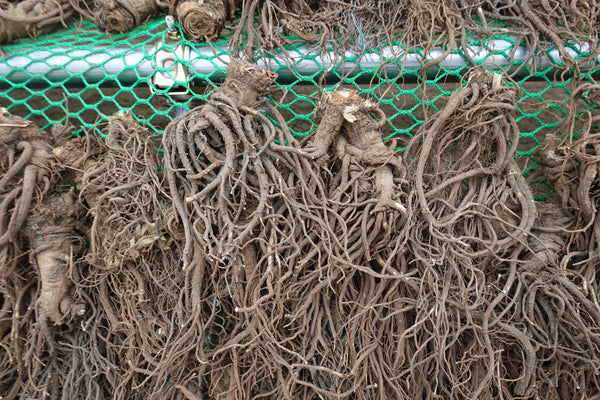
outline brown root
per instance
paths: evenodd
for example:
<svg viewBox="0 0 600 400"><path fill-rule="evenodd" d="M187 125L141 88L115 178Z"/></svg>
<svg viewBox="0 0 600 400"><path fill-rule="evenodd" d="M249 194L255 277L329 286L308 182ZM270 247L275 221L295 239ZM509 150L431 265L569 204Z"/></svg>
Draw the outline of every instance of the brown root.
<svg viewBox="0 0 600 400"><path fill-rule="evenodd" d="M243 244L246 238L258 225L266 206L270 178L263 163L269 142L278 133L273 126L265 127L266 137L251 131L245 134L255 124L264 124L267 120L259 118L255 121L257 113L252 108L258 101L257 97L273 82L275 75L238 60L233 60L228 69L227 78L220 90L213 94L210 102L173 121L166 129L164 139L166 171L175 207L179 214L186 232L186 251L184 255L184 264L194 263L193 241L197 240L207 247L205 251L218 259ZM202 211L199 205L207 201L216 203ZM247 181L247 174L252 174L252 181ZM243 159L236 159L240 153Z"/></svg>
<svg viewBox="0 0 600 400"><path fill-rule="evenodd" d="M235 5L232 1L216 0L188 0L184 1L173 1L171 5L171 12L179 22L186 38L197 41L207 38L214 38L218 37L226 21L231 20L234 12Z"/></svg>
<svg viewBox="0 0 600 400"><path fill-rule="evenodd" d="M175 375L184 373L180 363L167 364L157 361L168 357L167 341L180 337L184 315L181 302L186 279L181 267L181 249L168 233L179 234L177 224L170 222L171 201L163 190L164 182L158 167L160 155L155 148L158 137L154 137L127 113L119 113L111 118L103 131L105 138L99 141L89 135L73 140L54 150L61 166L70 169L79 190L81 199L88 208L91 217L90 244L86 259L87 265L73 270L72 276L76 295L86 300L89 308L80 325L67 340L74 346L61 351L65 363L80 363L86 374L70 374L66 376L64 386L73 397L87 397L91 391L96 398L109 397L121 399L137 398L142 391L154 398L165 398L165 390L174 390L171 383L165 387L165 381L158 384L149 377L164 367L174 382L181 382ZM71 367L62 366L63 371L72 371Z"/></svg>
<svg viewBox="0 0 600 400"><path fill-rule="evenodd" d="M74 304L70 296L72 283L68 277L68 267L73 264L73 259L79 252L81 248L81 240L76 234L74 228L77 224L77 218L81 216L83 210L72 190L59 195L52 195L48 197L28 215L26 226L22 229L30 247L32 264L37 266L40 276L41 287L37 302L37 319L44 325L47 319L56 324L63 323L66 316L82 316L85 311L85 306Z"/></svg>
<svg viewBox="0 0 600 400"><path fill-rule="evenodd" d="M2 176L0 180L1 209L0 220L0 246L12 242L21 228L29 212L31 205L40 200L43 195L49 190L51 183L57 178L53 173L53 164L52 147L44 133L33 124L18 117L11 116L0 110L0 128L3 132L2 139L0 139Z"/></svg>
<svg viewBox="0 0 600 400"><path fill-rule="evenodd" d="M65 24L74 13L73 8L69 0L43 0L45 1L31 0L20 1L15 4L4 0L0 2L0 43L7 43L20 38L41 36L46 34Z"/></svg>
<svg viewBox="0 0 600 400"><path fill-rule="evenodd" d="M405 169L401 156L385 144L382 137L381 128L386 122L385 116L374 103L360 98L356 92L347 90L341 90L325 94L322 103L324 109L322 121L313 135L303 149L305 157L317 160L332 176L329 189L329 208L339 214L339 220L330 223L337 237L345 237L345 245L339 250L339 254L349 254L353 262L360 264L377 257L382 267L389 264L389 260L381 252L389 253L390 249L388 242L398 234L400 222L406 214L406 208L403 204L405 194L401 191L401 185L405 183ZM327 158L329 152L335 153L334 165ZM379 121L373 118L371 114L377 114ZM332 253L337 254L336 249L331 249Z"/></svg>
<svg viewBox="0 0 600 400"><path fill-rule="evenodd" d="M517 91L506 84L502 76L480 71L470 77L468 85L451 95L445 108L422 127L408 145L406 153L417 157L407 157L408 173L414 180L416 199L423 219L415 221L431 234L431 239L416 238L420 242L432 242L431 252L438 253L440 262L451 253L474 262L481 256L510 254L513 246L527 237L535 218L535 206L532 193L513 159L520 135L513 116ZM432 254L424 257L436 262L437 257ZM483 223L471 223L481 218L490 221Z"/></svg>
<svg viewBox="0 0 600 400"><path fill-rule="evenodd" d="M600 219L597 212L600 201L600 192L598 183L600 168L600 133L597 128L600 118L589 111L579 112L577 103L585 93L590 102L600 93L600 86L584 84L574 90L575 97L567 104L569 112L566 120L562 127L564 132L560 137L558 133L549 134L535 153L541 164L540 174L547 179L561 197L563 210L575 217L577 221L570 238L570 249L576 257L568 262L575 262L582 275L594 280L595 266L600 258ZM585 257L577 262L583 253Z"/></svg>
<svg viewBox="0 0 600 400"><path fill-rule="evenodd" d="M417 397L441 394L448 398L490 398L501 391L506 397L531 395L537 357L532 339L518 328L519 321L511 311L521 288L517 286L518 257L523 252L536 218L536 209L533 197L514 160L519 134L514 118L517 91L506 83L503 76L479 71L470 76L466 86L451 95L444 109L432 116L408 144L405 155L410 191L407 201L409 231L406 245L409 261L419 280L414 311L414 321L420 321L410 328L414 342L410 368L403 374L411 381L417 382L410 394Z"/></svg>
<svg viewBox="0 0 600 400"><path fill-rule="evenodd" d="M560 70L581 74L581 66L592 67L600 52L598 22L600 18L600 7L596 1L530 0L517 2L454 0L435 1L431 0L406 1L334 0L313 1L297 0L253 0L244 2L240 22L231 40L235 52L244 51L248 59L295 42L311 43L313 52L341 55L346 49L351 48L358 52L382 47L394 42L400 42L400 49L416 49L423 57L422 74L457 50L458 44L467 49L471 40L511 36L517 41L507 56L510 73L517 73L525 67L537 72L542 59ZM521 45L527 48L527 61L515 58ZM477 63L466 50L460 54L475 67ZM387 58L386 63L403 56L403 50ZM293 63L292 56L284 51L277 55ZM442 53L432 51L440 48ZM578 55L572 54L576 48Z"/></svg>
<svg viewBox="0 0 600 400"><path fill-rule="evenodd" d="M149 19L159 14L160 12L165 10L165 6L162 2L155 0L98 0L96 6L94 13L94 20L99 29L108 33L126 33L143 24Z"/></svg>
<svg viewBox="0 0 600 400"><path fill-rule="evenodd" d="M55 365L50 366L49 353L56 354L56 344L53 339L56 330L49 326L49 322L61 324L73 317L80 316L83 308L72 301L71 294L72 285L68 275L81 244L80 236L75 234L76 226L75 221L78 208L70 192L58 195L51 192L58 177L52 151L50 137L34 125L20 118L8 115L3 109L0 113L0 167L2 172L0 195L0 298L2 304L2 321L0 325L0 339L4 373L0 384L2 393L9 398L19 395L41 398L41 392L36 389L36 380L53 392L59 388L41 371L46 365L51 370L55 370Z"/></svg>
<svg viewBox="0 0 600 400"><path fill-rule="evenodd" d="M73 140L54 150L54 154L62 165L73 170L78 174L76 181L81 197L89 208L89 213L93 218L90 234L90 250L87 258L94 266L107 270L118 269L124 264L137 259L141 253L155 246L167 249L171 241L164 235L161 214L162 195L155 171L158 167L158 160L152 143L153 137L133 119L130 114L120 113L111 118L105 131L106 138L100 142L92 141L89 137Z"/></svg>

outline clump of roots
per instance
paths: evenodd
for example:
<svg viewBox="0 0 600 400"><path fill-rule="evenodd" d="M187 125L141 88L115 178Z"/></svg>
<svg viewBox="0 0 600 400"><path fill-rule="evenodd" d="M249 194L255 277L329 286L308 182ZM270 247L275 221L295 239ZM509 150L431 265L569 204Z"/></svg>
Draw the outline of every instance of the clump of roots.
<svg viewBox="0 0 600 400"><path fill-rule="evenodd" d="M343 238L344 247L338 251L331 249L337 256L360 262L368 261L376 256L383 265L387 263L386 257L376 253L389 249L388 242L401 228L400 223L406 211L401 185L406 183L405 176L406 171L401 156L394 151L394 146L389 146L384 143L381 129L387 120L384 113L373 102L360 98L356 92L348 90L341 90L331 93L325 93L321 104L323 115L321 122L314 134L307 142L300 153L305 157L320 164L324 174L330 176L328 206L331 210L340 216L340 220L331 220L330 225L335 237Z"/></svg>
<svg viewBox="0 0 600 400"><path fill-rule="evenodd" d="M563 126L564 130L563 134L555 133L549 134L535 153L541 164L541 175L546 178L560 196L563 209L577 219L570 242L573 259L582 261L574 264L581 266L580 272L590 280L595 281L595 266L600 260L600 219L597 215L597 210L600 203L600 133L597 128L600 118L591 111L580 112L577 107L583 97L593 104L597 104L597 99L600 92L600 85L584 84L574 90L573 98L568 105L569 113Z"/></svg>
<svg viewBox="0 0 600 400"><path fill-rule="evenodd" d="M408 262L419 284L412 287L414 303L410 315L414 325L409 326L411 349L410 366L400 373L402 378L413 383L407 393L417 398L437 395L449 398L491 398L500 391L506 396L529 396L531 392L529 368L530 339L518 329L522 321L503 310L514 308L515 275L520 255L524 249L536 218L536 210L532 195L514 160L519 134L514 117L517 90L507 84L503 76L476 70L464 87L451 95L444 109L430 118L407 145L405 158L410 190L407 205L409 231L406 246Z"/></svg>
<svg viewBox="0 0 600 400"><path fill-rule="evenodd" d="M216 262L230 258L234 252L239 252L262 224L268 209L267 200L271 191L274 163L269 160L271 153L268 146L278 133L272 122L253 108L264 103L257 98L274 82L275 75L238 60L233 60L228 69L227 78L222 87L211 95L209 102L174 120L166 129L163 142L165 150L165 167L175 208L184 226L186 241L184 257L186 265L206 262Z"/></svg>
<svg viewBox="0 0 600 400"><path fill-rule="evenodd" d="M161 248L168 248L171 241L163 235L165 227L162 211L168 207L166 196L161 190L156 171L160 165L153 143L153 137L128 114L123 113L112 116L104 132L106 137L98 142L87 141L89 148L85 153L89 158L68 159L73 152L56 149L54 153L63 157L62 163L73 163L70 168L78 168L81 174L77 179L77 187L80 192L80 196L87 204L92 221L90 233L90 249L88 257L90 263L105 270L117 269L128 262L134 261L145 251L154 246Z"/></svg>
<svg viewBox="0 0 600 400"><path fill-rule="evenodd" d="M402 22L401 3L391 0L379 0L375 2L366 0L336 1L331 0L319 1L294 0L290 1L274 0L251 0L243 3L242 11L238 26L231 40L235 52L244 51L248 59L254 59L256 55L275 49L281 49L292 43L308 43L316 47L313 51L317 53L333 51L342 58L344 50L349 47L361 51L391 42L394 38L394 32ZM293 63L291 55L284 51L281 56Z"/></svg>
<svg viewBox="0 0 600 400"><path fill-rule="evenodd" d="M249 282L263 292L270 286L277 287L281 295L257 298L242 310L246 316L260 316L261 331L273 330L273 325L263 322L270 309L282 310L276 333L266 341L293 378L277 382L283 393L300 391L307 396L316 395L329 398L372 398L375 393L395 398L402 392L401 383L390 378L399 373L406 356L406 341L399 337L406 326L406 310L392 311L390 304L394 303L400 308L411 309L412 299L403 296L411 292L402 242L408 228L401 223L405 220L405 169L400 156L383 142L381 128L387 119L374 103L360 98L355 91L342 90L325 94L321 103L322 117L317 129L300 148L272 145L278 149L302 156L309 179L304 180L297 176L297 187L315 187L314 193L322 193L317 181L325 185L324 196L298 196L303 218L293 224L300 227L283 236L292 238L288 246L280 246L277 250L283 263L280 275L273 274L273 282ZM286 340L287 331L298 333Z"/></svg>
<svg viewBox="0 0 600 400"><path fill-rule="evenodd" d="M519 169L514 158L519 138L519 132L513 116L518 91L506 83L503 76L477 71L471 76L467 85L451 95L445 108L424 125L409 143L405 154L408 171L414 185L415 226L414 251L433 263L445 263L448 258L459 257L477 264L483 257L508 255L515 244L526 238L535 219L535 206L532 194Z"/></svg>
<svg viewBox="0 0 600 400"><path fill-rule="evenodd" d="M524 0L517 3L504 3L497 0L486 0L468 6L465 10L465 21L466 29L486 36L500 32L504 34L513 34L519 37L518 45L525 44L529 51L528 65L533 69L537 68L538 58L544 58L555 67L567 69L574 68L577 73L581 67L595 63L600 51L600 47L596 39L599 35L598 24L600 17L600 5L595 1L573 1L555 0L551 1L535 0ZM576 60L566 46L574 46L583 50L581 58ZM563 63L557 63L555 59L546 55L553 47L557 49ZM507 27L489 29L497 21L507 24ZM518 49L516 45L513 53Z"/></svg>
<svg viewBox="0 0 600 400"><path fill-rule="evenodd" d="M0 1L0 43L6 43L21 38L42 36L65 24L75 13L70 0L28 0L16 2L12 2L5 0Z"/></svg>
<svg viewBox="0 0 600 400"><path fill-rule="evenodd" d="M72 140L54 151L62 166L70 169L91 218L89 251L86 258L87 266L79 269L73 277L77 294L89 303L89 311L81 322L79 329L71 333L65 340L70 346L60 348L64 369L70 372L75 364L82 373L70 373L64 377L64 387L69 389L70 395L84 397L91 393L98 397L109 396L120 399L138 398L139 392L160 399L165 386L155 387L149 377L161 364L158 360L165 356L165 349L168 338L178 337L183 320L178 320L182 286L186 279L181 268L181 251L173 236L179 238L178 225L171 222L173 218L169 196L163 191L164 181L158 168L161 164L155 138L126 112L112 117L103 131L105 138L99 142L89 136ZM171 364L170 372L177 370L179 365Z"/></svg>
<svg viewBox="0 0 600 400"><path fill-rule="evenodd" d="M73 287L69 272L77 262L83 243L79 221L81 209L73 192L57 187L58 171L52 152L53 139L31 123L17 117L10 116L3 109L0 113L0 167L2 174L0 181L0 299L2 303L0 330L2 373L0 383L1 391L9 398L24 394L34 397L41 397L41 387L56 389L49 372L56 371L53 366L49 366L49 357L56 354L55 334L60 333L60 328L55 327L71 321L85 312L85 307L72 299ZM65 190L59 194L54 191Z"/></svg>

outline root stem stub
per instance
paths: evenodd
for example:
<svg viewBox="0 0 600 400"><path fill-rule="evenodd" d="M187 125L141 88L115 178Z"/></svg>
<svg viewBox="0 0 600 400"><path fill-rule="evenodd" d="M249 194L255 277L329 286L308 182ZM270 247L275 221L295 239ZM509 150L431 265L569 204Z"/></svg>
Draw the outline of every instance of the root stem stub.
<svg viewBox="0 0 600 400"><path fill-rule="evenodd" d="M99 29L108 33L126 33L143 24L149 19L159 14L160 12L165 10L166 5L159 1L155 0L98 0L94 14L94 20Z"/></svg>
<svg viewBox="0 0 600 400"><path fill-rule="evenodd" d="M218 37L223 27L228 16L223 0L189 0L185 1L177 1L174 15L179 22L186 38L197 41L207 38L214 38Z"/></svg>

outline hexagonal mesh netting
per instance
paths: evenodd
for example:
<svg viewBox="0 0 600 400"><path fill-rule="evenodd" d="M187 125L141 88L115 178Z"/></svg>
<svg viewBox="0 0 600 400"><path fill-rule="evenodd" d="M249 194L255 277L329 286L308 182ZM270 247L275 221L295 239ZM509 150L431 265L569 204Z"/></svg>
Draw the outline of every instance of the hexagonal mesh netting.
<svg viewBox="0 0 600 400"><path fill-rule="evenodd" d="M31 120L44 129L56 124L70 123L79 129L89 129L119 110L131 111L135 118L160 133L176 109L189 109L206 98L209 89L223 79L228 55L228 33L212 44L189 42L183 39L171 37L163 19L156 19L128 34L111 36L99 32L91 22L84 22L42 38L21 40L3 47L0 54L0 105L11 113ZM392 55L401 48L372 49L362 55L354 53L336 54L332 51L330 57L314 54L306 46L291 46L285 51L298 57L298 62L291 67L276 56L266 56L261 60L281 76L270 96L288 118L290 128L296 136L306 136L314 127L319 92L341 85L353 87L378 101L388 117L387 133L403 138L411 136L430 112L440 108L448 97L460 84L461 79L473 63L493 66L510 58L517 42L507 35L480 40L470 39L468 55L461 49L445 58L435 70L428 71L426 78L420 75L423 53L418 48L407 50L400 59ZM547 132L560 126L566 114L563 108L570 95L571 77L562 75L549 63L533 69L517 60L512 68L521 68L513 77L522 90L517 120L522 138L519 153L525 174L537 164L532 154ZM545 54L552 63L561 64L552 48ZM159 86L153 76L157 70L168 84ZM590 80L600 69L598 65L586 72L585 78ZM546 186L538 193L538 199L544 198L552 190ZM569 48L575 56L584 55L573 46Z"/></svg>

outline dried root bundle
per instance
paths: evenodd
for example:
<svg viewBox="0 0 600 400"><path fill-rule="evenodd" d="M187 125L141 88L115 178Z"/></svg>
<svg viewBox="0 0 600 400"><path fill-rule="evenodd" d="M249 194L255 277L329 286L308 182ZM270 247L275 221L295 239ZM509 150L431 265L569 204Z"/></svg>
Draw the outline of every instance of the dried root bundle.
<svg viewBox="0 0 600 400"><path fill-rule="evenodd" d="M600 355L598 351L600 306L598 307L596 285L576 270L564 267L571 256L568 252L569 232L575 225L575 220L554 203L539 203L538 208L538 218L532 228L526 246L520 245L512 255L517 258L497 266L487 275L492 287L487 289L490 301L481 317L485 337L489 339L487 351L503 349L498 380L504 394L533 398L553 399L558 398L589 398L598 392L597 368ZM488 364L488 376L493 376L494 365Z"/></svg>
<svg viewBox="0 0 600 400"><path fill-rule="evenodd" d="M389 250L388 241L402 228L399 224L406 211L401 185L406 182L403 161L399 154L383 142L381 129L387 120L384 113L374 103L360 98L356 92L345 90L325 94L322 102L323 116L320 125L304 147L302 154L306 157L319 163L330 176L328 206L332 211L340 214L342 220L331 220L331 226L337 238L344 238L345 246L336 255L361 263L377 257L383 266L387 263L387 259L377 252ZM329 153L333 153L333 163L331 162ZM378 121L371 114L377 114Z"/></svg>
<svg viewBox="0 0 600 400"><path fill-rule="evenodd" d="M488 22L499 21L510 25L506 28L499 29L500 32L518 35L530 51L530 66L535 67L536 59L533 55L540 55L545 58L553 65L560 68L574 68L577 72L580 67L590 63L594 63L600 52L597 39L599 34L598 25L600 14L600 5L595 1L573 1L555 0L551 1L533 0L524 0L517 3L506 3L496 0L487 0L481 3L473 4L470 8L470 14L465 17L467 30L471 30L484 35L495 34L489 28ZM590 53L579 60L575 60L568 49L568 45L582 48L582 53ZM545 56L542 51L548 51L552 47L556 47L564 64Z"/></svg>
<svg viewBox="0 0 600 400"><path fill-rule="evenodd" d="M260 304L261 299L272 300L275 296L272 285L285 270L284 260L277 253L279 244L287 239L284 231L300 229L298 211L285 203L277 203L277 199L294 198L296 187L287 179L287 171L297 170L303 172L297 156L275 151L270 146L275 139L293 146L296 141L287 129L280 113L261 98L277 76L241 60L233 60L229 65L225 82L209 98L209 102L176 119L166 128L163 141L165 153L165 170L176 212L184 232L184 263L186 272L182 333L168 347L167 365L174 363L184 366L177 371L178 382L189 382L187 386L177 390L206 390L209 396L243 398L252 393L279 393L278 363L267 349L268 337L276 332L261 329L262 324L271 324ZM173 382L173 368L163 367L157 371L159 382ZM256 107L266 108L279 125L278 127ZM271 287L266 294L260 292L263 285ZM294 246L293 240L289 239L289 246Z"/></svg>
<svg viewBox="0 0 600 400"><path fill-rule="evenodd" d="M206 256L210 262L229 259L231 254L239 252L263 222L261 218L266 216L272 178L265 164L270 155L269 146L278 133L271 121L253 109L259 103L257 99L274 81L275 75L239 60L233 60L229 67L226 80L218 91L211 95L209 102L174 120L166 129L163 142L165 150L165 167L175 208L185 228L186 242L184 257L186 265L204 262Z"/></svg>
<svg viewBox="0 0 600 400"><path fill-rule="evenodd" d="M11 116L3 110L0 116L0 166L2 173L0 181L0 297L2 304L2 322L0 326L0 340L2 344L2 376L0 385L2 393L9 398L23 394L35 397L41 397L40 387L56 389L52 375L56 365L48 365L56 352L55 334L60 333L60 328L56 327L82 315L86 308L73 299L74 289L70 271L76 263L84 242L81 233L79 221L81 210L72 191L67 190L60 194L54 193L58 170L52 152L53 137L46 134L34 125L20 118Z"/></svg>
<svg viewBox="0 0 600 400"><path fill-rule="evenodd" d="M103 131L105 138L97 142L88 136L72 140L54 151L63 166L70 168L84 204L88 206L91 219L89 248L87 258L88 266L77 273L75 281L77 293L89 302L90 312L68 339L73 348L62 348L63 368L70 372L72 362L88 373L70 374L63 379L73 397L85 397L92 393L97 397L109 396L120 399L139 398L142 394L161 399L163 387L153 387L150 376L159 365L168 338L177 336L182 322L174 319L184 278L181 268L181 253L171 234L166 232L169 224L177 236L177 226L170 224L170 203L168 195L163 191L163 182L158 170L160 164L155 139L128 114L121 113L112 117ZM170 365L171 370L178 369L180 365Z"/></svg>
<svg viewBox="0 0 600 400"><path fill-rule="evenodd" d="M596 266L600 259L600 218L596 215L600 199L600 192L597 188L600 170L600 133L597 128L600 117L588 111L582 113L577 110L577 102L584 98L589 102L597 105L600 85L584 84L574 90L573 98L569 105L569 114L564 125L565 131L563 135L549 134L535 153L541 163L542 169L541 173L558 192L564 210L574 216L577 220L571 240L572 259L581 261L574 264L581 267L580 271L589 281L595 282ZM582 127L579 122L584 122Z"/></svg>
<svg viewBox="0 0 600 400"><path fill-rule="evenodd" d="M71 298L72 283L68 275L68 269L73 266L74 257L81 253L83 240L75 228L81 225L78 221L84 210L72 190L60 194L52 194L47 196L41 204L29 213L23 233L29 244L31 263L39 269L41 286L36 311L38 321L45 324L48 320L57 324L63 323L64 319L84 315L85 307L80 304L75 304Z"/></svg>
<svg viewBox="0 0 600 400"><path fill-rule="evenodd" d="M501 391L505 397L530 395L530 374L523 378L531 360L522 355L531 348L518 327L521 321L512 321L504 310L514 306L514 284L518 259L526 244L536 217L536 209L531 192L514 160L519 134L514 118L517 90L506 83L502 76L475 71L465 87L451 95L445 107L428 120L408 144L405 154L410 191L407 210L410 226L406 257L419 285L414 288L413 306L410 315L414 325L408 328L411 351L410 365L401 373L402 379L412 383L406 390L410 398L441 396L448 398L491 398Z"/></svg>
<svg viewBox="0 0 600 400"><path fill-rule="evenodd" d="M47 319L58 324L69 304L67 292L69 288L66 276L66 267L72 253L71 242L73 221L68 214L62 214L65 208L61 202L69 202L70 195L52 196L43 201L57 177L52 152L51 138L34 125L18 117L13 117L3 112L0 116L0 129L2 129L2 165L3 173L0 182L1 204L0 227L0 246L3 260L2 279L4 284L17 277L12 274L19 274L15 264L17 255L14 246L21 248L21 251L31 250L31 259L38 268L42 287L38 301L38 320L45 324ZM72 216L78 215L71 201ZM5 299L15 298L16 293L9 295Z"/></svg>
<svg viewBox="0 0 600 400"><path fill-rule="evenodd" d="M74 10L69 0L29 0L14 2L4 0L0 2L0 44L10 42L17 39L27 37L35 37L44 35L65 24L68 19L74 14Z"/></svg>
<svg viewBox="0 0 600 400"><path fill-rule="evenodd" d="M328 52L334 49L339 55L348 47L361 51L391 42L394 37L394 32L400 23L402 15L400 11L401 3L389 0L368 1L364 0L338 1L329 0L321 1L294 0L290 1L278 0L253 0L244 2L239 23L231 41L235 51L243 51L251 59L261 52L279 48L292 43L309 43L316 47L315 52ZM290 57L285 51L279 56Z"/></svg>
<svg viewBox="0 0 600 400"><path fill-rule="evenodd" d="M80 165L70 165L84 172L77 180L77 186L81 193L80 195L89 208L89 214L93 218L90 233L90 248L88 259L94 266L109 271L136 260L143 252L154 246L166 248L171 243L163 234L165 230L163 213L168 201L157 177L159 161L152 142L153 137L128 114L117 114L111 118L104 132L106 137L95 145L88 141L90 147L86 153L90 158L76 160ZM60 151L62 157L68 157L69 151Z"/></svg>
<svg viewBox="0 0 600 400"><path fill-rule="evenodd" d="M515 88L507 85L502 76L480 71L471 76L467 85L450 96L445 108L424 125L406 147L408 174L413 179L417 220L412 222L417 226L414 251L419 255L422 243L428 243L422 256L433 263L443 263L456 257L471 261L476 265L483 257L496 257L509 254L513 246L526 238L535 219L535 207L533 196L514 159L519 139L519 132L513 116L517 92Z"/></svg>
<svg viewBox="0 0 600 400"><path fill-rule="evenodd" d="M288 187L309 188L295 198L302 217L289 226L296 229L284 231L283 236L292 240L282 241L276 249L280 257L274 260L275 267L266 269L259 263L258 268L267 279L248 281L246 292L251 295L238 310L262 332L260 345L274 354L282 374L270 384L282 394L301 393L303 397L319 396L325 398L372 398L376 392L383 396L398 397L402 391L400 382L394 382L392 376L398 375L406 356L406 340L397 339L406 326L405 311L393 311L391 304L409 308L413 300L400 296L412 290L404 283L410 279L400 245L403 228L404 209L402 188L404 173L401 157L383 143L380 128L386 119L376 105L357 96L355 92L342 90L325 95L321 104L323 111L319 127L302 147L271 145L275 149L301 156L304 177L295 170L288 174ZM269 296L256 296L268 292L270 287L278 289ZM294 221L293 216L288 216L285 221ZM379 122L371 113L380 117Z"/></svg>

